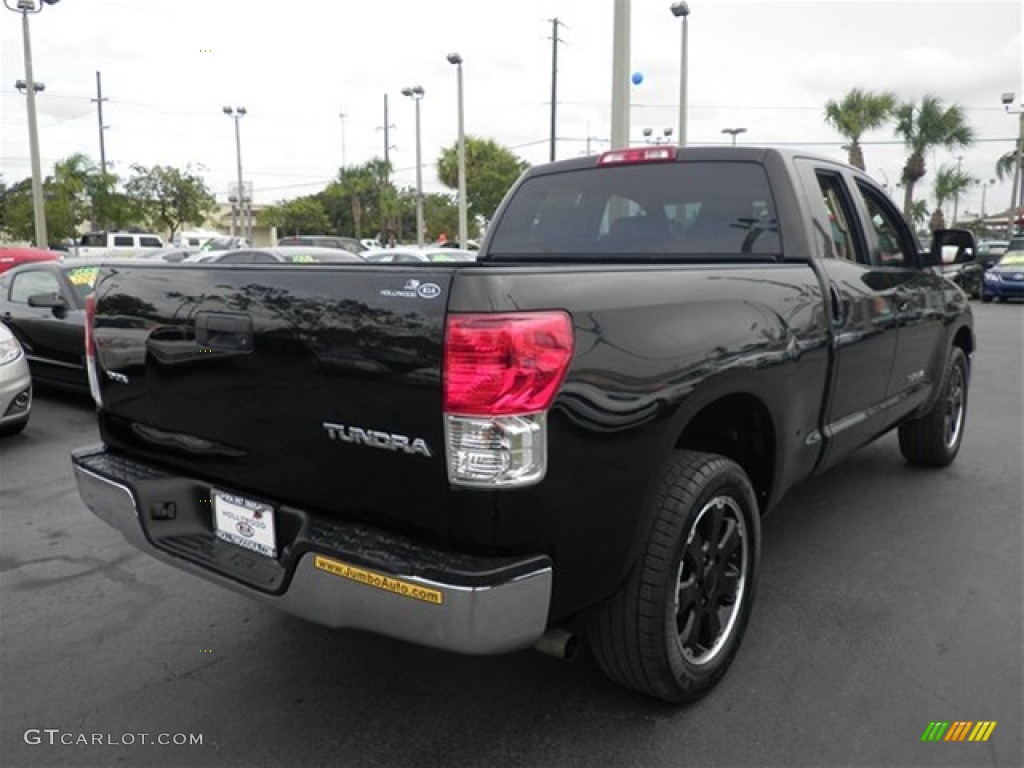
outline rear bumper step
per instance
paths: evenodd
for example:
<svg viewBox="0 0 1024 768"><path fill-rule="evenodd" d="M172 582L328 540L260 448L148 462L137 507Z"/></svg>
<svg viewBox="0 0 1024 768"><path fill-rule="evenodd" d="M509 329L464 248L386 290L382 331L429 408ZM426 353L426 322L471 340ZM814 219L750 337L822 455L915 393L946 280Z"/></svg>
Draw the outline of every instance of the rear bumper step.
<svg viewBox="0 0 1024 768"><path fill-rule="evenodd" d="M494 654L532 647L546 630L552 583L551 559L541 555L518 558L486 558L445 551L363 524L333 522L299 509L279 506L277 558L264 557L214 537L208 483L166 473L158 469L111 453L98 444L74 451L72 461L80 496L93 513L120 532L135 547L167 563L280 610L326 626L366 630L422 645L469 654Z"/></svg>

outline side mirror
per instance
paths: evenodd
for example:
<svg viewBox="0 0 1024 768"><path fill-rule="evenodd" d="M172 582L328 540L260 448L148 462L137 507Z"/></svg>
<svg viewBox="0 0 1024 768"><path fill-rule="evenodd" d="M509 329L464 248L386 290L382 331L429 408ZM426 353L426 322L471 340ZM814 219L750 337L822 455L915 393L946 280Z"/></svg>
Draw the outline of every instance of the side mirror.
<svg viewBox="0 0 1024 768"><path fill-rule="evenodd" d="M56 313L68 309L68 304L65 298L56 292L51 293L46 293L34 294L28 297L28 306L36 308L48 308L52 310Z"/></svg>
<svg viewBox="0 0 1024 768"><path fill-rule="evenodd" d="M974 235L971 231L963 229L940 229L933 232L930 250L926 255L924 266L939 266L943 264L943 248L955 248L956 252L952 263L957 264L973 263L976 257L976 243Z"/></svg>

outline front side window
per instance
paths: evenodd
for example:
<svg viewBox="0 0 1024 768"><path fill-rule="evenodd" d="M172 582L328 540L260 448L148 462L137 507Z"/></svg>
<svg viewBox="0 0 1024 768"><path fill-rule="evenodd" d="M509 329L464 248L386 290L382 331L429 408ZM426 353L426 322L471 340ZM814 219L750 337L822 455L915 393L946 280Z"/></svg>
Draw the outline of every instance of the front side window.
<svg viewBox="0 0 1024 768"><path fill-rule="evenodd" d="M862 199L869 216L873 232L872 254L873 262L880 266L901 267L910 267L916 265L915 250L912 236L901 223L901 218L884 196L865 184L858 182L857 190Z"/></svg>
<svg viewBox="0 0 1024 768"><path fill-rule="evenodd" d="M39 294L60 294L60 287L57 279L52 273L41 271L27 271L13 276L10 297L10 301L23 304L27 304L29 296Z"/></svg>
<svg viewBox="0 0 1024 768"><path fill-rule="evenodd" d="M567 258L600 255L636 256L648 260L761 257L775 260L782 253L774 202L765 170L756 163L698 161L615 166L581 169L532 177L524 180L497 224L490 248L491 256L523 258L547 254Z"/></svg>
<svg viewBox="0 0 1024 768"><path fill-rule="evenodd" d="M140 245L144 247L153 247L158 248L162 247L162 243L159 238L154 237L150 236L144 236L140 238Z"/></svg>

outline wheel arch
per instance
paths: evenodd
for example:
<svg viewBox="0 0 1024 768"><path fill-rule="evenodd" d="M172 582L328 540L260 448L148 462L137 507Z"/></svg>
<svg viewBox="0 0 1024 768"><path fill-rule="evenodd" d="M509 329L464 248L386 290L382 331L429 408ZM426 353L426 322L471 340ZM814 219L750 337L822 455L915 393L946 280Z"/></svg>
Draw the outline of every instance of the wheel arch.
<svg viewBox="0 0 1024 768"><path fill-rule="evenodd" d="M675 443L675 449L692 450L717 454L730 458L742 467L754 489L762 515L766 511L774 489L777 466L777 432L772 412L761 398L746 392L736 392L721 396L701 406L685 424Z"/></svg>

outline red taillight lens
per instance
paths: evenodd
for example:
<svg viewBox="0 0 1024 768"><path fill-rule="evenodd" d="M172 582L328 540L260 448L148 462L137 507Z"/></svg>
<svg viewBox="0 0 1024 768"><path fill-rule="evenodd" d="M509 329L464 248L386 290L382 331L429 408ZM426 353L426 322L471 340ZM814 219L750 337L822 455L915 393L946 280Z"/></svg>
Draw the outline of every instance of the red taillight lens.
<svg viewBox="0 0 1024 768"><path fill-rule="evenodd" d="M93 334L93 325L95 314L96 297L94 293L89 293L85 299L85 331L84 335L85 353L87 357L95 357L95 346Z"/></svg>
<svg viewBox="0 0 1024 768"><path fill-rule="evenodd" d="M663 162L673 162L677 156L677 148L669 146L651 147L632 149L613 150L603 153L598 160L598 165L614 165Z"/></svg>
<svg viewBox="0 0 1024 768"><path fill-rule="evenodd" d="M446 413L486 416L532 413L546 410L550 405L564 377L573 353L573 333L569 314L559 311L499 314L451 314L446 329L444 375L444 409Z"/></svg>

